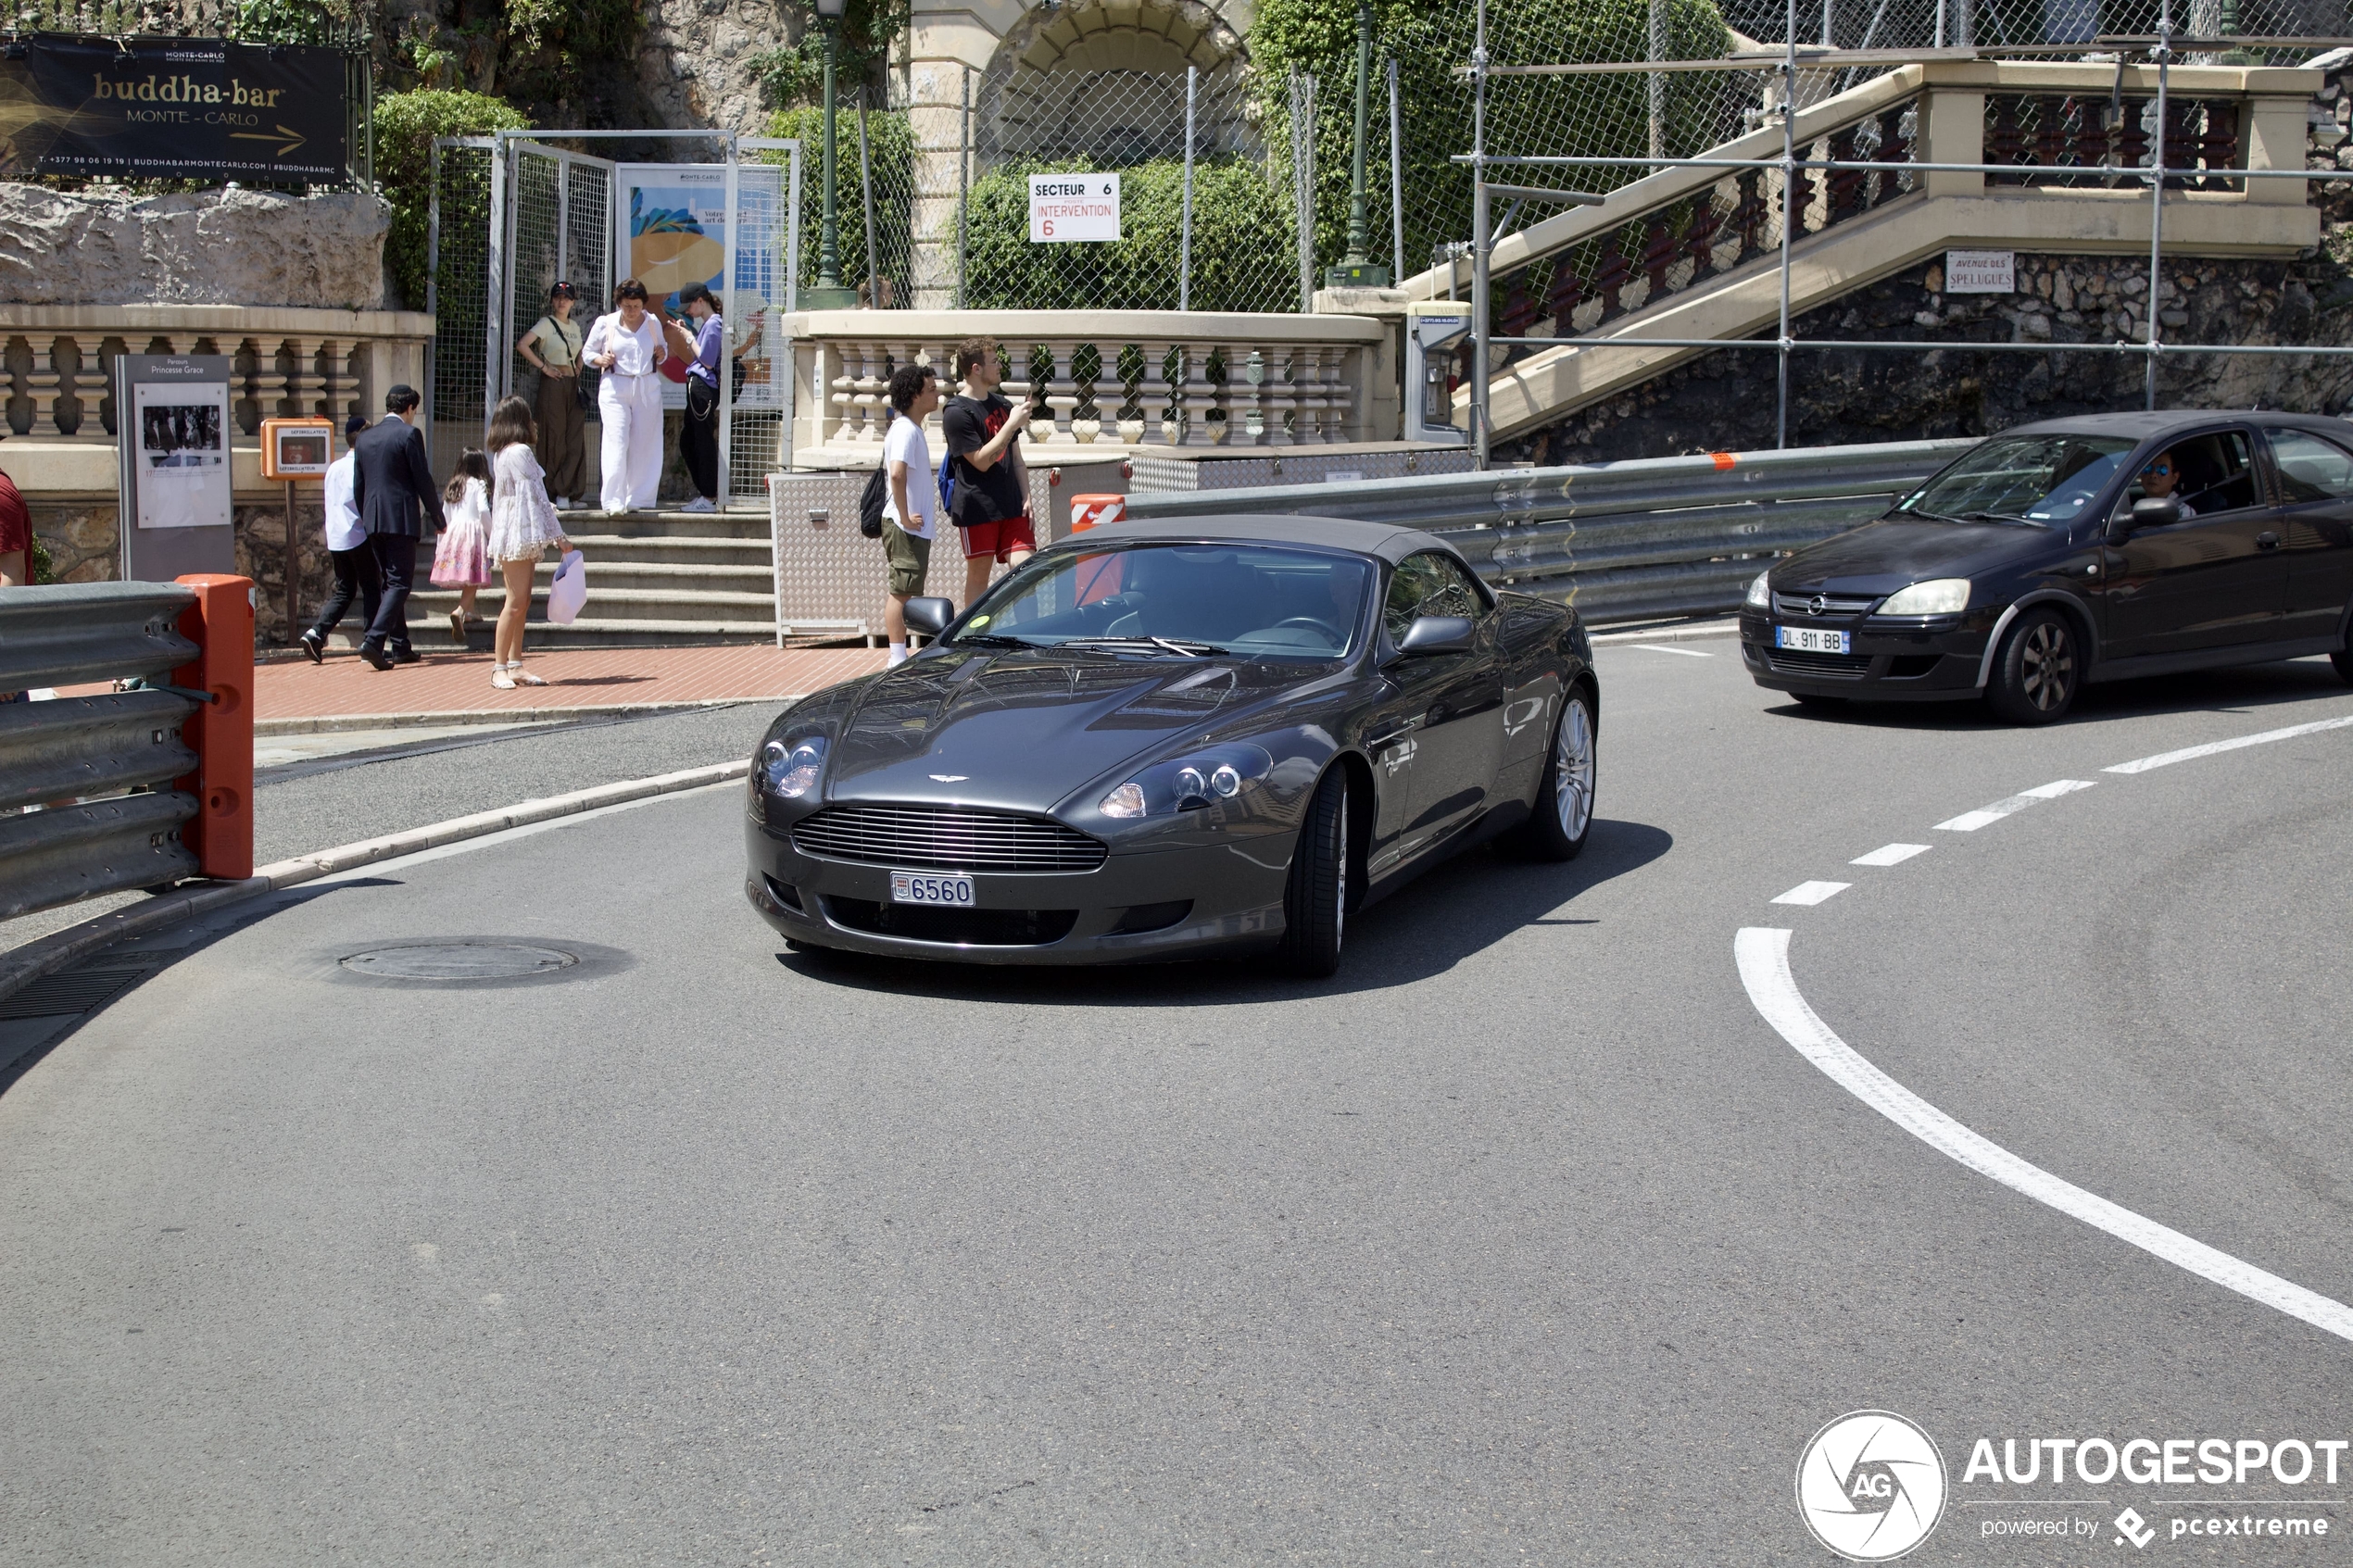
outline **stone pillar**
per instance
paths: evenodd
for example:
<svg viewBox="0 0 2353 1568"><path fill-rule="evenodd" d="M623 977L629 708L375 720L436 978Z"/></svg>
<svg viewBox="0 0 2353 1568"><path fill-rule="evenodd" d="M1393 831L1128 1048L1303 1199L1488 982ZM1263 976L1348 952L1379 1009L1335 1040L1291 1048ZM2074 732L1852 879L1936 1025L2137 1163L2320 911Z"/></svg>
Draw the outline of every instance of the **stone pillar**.
<svg viewBox="0 0 2353 1568"><path fill-rule="evenodd" d="M2306 167L2309 98L2302 96L2254 96L2246 101L2245 167L2251 169L2298 169ZM2284 179L2246 180L2246 200L2250 204L2303 206L2307 202L2309 181ZM2249 77L2259 77L2269 72L2250 71Z"/></svg>
<svg viewBox="0 0 2353 1568"><path fill-rule="evenodd" d="M931 10L937 0L916 0L909 42L910 58L906 70L909 120L914 146L913 258L912 307L921 310L950 309L957 303L957 224L963 132L963 106L967 69L977 97L980 75L996 53L1003 31L1021 14L1005 7L988 7L984 18L968 9Z"/></svg>
<svg viewBox="0 0 2353 1568"><path fill-rule="evenodd" d="M1919 159L1931 163L1979 163L1983 161L1984 94L1980 84L1967 80L1947 83L1945 77L1972 69L1967 66L1955 68L1931 68L1921 96ZM1985 189L1982 173L1931 172L1921 176L1928 195L1981 195Z"/></svg>

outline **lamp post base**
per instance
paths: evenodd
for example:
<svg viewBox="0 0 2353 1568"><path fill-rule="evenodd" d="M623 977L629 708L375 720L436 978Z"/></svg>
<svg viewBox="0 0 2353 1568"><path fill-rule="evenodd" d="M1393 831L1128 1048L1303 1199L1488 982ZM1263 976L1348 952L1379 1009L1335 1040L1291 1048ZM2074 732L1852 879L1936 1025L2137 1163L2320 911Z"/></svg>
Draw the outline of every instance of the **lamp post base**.
<svg viewBox="0 0 2353 1568"><path fill-rule="evenodd" d="M1378 288L1390 286L1391 282L1390 270L1385 266L1368 263L1342 264L1327 269L1326 286L1332 288Z"/></svg>
<svg viewBox="0 0 2353 1568"><path fill-rule="evenodd" d="M827 287L809 286L797 290L796 306L802 311L858 308L861 303L858 290L853 287Z"/></svg>

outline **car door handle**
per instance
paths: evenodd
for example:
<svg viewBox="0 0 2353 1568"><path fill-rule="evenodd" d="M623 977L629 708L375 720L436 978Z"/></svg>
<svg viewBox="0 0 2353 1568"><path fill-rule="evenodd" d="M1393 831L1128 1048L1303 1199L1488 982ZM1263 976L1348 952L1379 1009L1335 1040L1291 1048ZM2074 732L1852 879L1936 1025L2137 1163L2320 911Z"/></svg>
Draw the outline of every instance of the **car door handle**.
<svg viewBox="0 0 2353 1568"><path fill-rule="evenodd" d="M2271 532L2266 531L2257 534L2255 542L2259 550L2271 550L2280 547L2281 541L2278 535Z"/></svg>

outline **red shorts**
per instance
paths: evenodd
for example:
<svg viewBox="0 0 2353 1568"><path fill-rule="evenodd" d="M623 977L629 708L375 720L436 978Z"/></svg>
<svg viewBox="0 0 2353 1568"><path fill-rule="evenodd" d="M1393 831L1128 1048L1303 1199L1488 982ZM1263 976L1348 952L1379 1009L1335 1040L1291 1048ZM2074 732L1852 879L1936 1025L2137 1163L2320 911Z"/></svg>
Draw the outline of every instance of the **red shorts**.
<svg viewBox="0 0 2353 1568"><path fill-rule="evenodd" d="M1038 547L1031 519L1026 515L1016 518L971 525L959 531L963 534L965 558L970 559L992 558L1000 564L1009 563L1012 553L1017 550L1034 553Z"/></svg>

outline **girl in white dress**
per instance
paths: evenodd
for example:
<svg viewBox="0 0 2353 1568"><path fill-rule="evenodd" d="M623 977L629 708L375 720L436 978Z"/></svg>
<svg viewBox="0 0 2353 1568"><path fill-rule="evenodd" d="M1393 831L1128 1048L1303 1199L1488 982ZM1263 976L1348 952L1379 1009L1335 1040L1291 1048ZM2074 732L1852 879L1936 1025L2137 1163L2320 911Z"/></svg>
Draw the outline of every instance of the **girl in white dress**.
<svg viewBox="0 0 2353 1568"><path fill-rule="evenodd" d="M598 318L588 332L583 352L585 362L600 371L598 392L601 429L601 502L608 515L654 507L661 470L663 426L660 364L667 355L661 324L647 309L648 290L637 279L627 279L616 287L614 313Z"/></svg>
<svg viewBox="0 0 2353 1568"><path fill-rule="evenodd" d="M496 406L484 442L492 458L493 482L487 554L503 576L504 600L495 629L493 685L500 689L547 684L545 680L522 669L522 647L536 566L550 543L561 552L572 548L545 487L543 471L533 450L537 430L529 404L511 395Z"/></svg>
<svg viewBox="0 0 2353 1568"><path fill-rule="evenodd" d="M483 449L468 449L461 454L444 494L446 525L437 543L429 580L434 586L460 590L460 603L450 611L453 638L461 651L466 646L466 623L473 617L477 589L494 581L486 550L490 507L488 490L493 477L489 458Z"/></svg>

